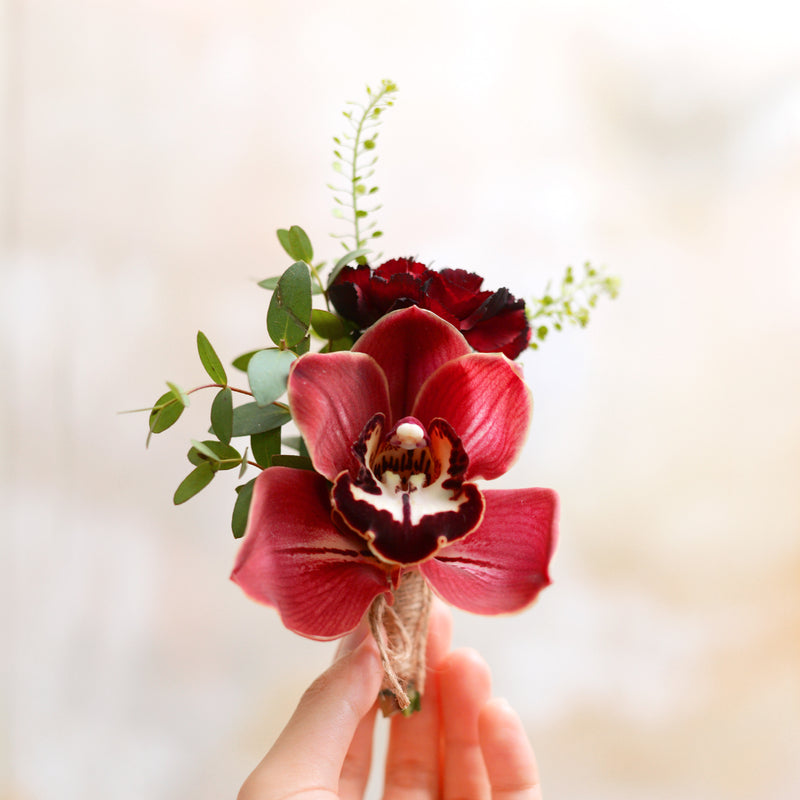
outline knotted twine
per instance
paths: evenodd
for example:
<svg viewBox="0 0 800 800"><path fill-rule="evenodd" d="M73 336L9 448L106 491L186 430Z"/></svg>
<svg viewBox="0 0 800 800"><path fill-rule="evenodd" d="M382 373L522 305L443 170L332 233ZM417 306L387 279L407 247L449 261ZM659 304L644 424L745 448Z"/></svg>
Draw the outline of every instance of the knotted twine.
<svg viewBox="0 0 800 800"><path fill-rule="evenodd" d="M384 678L379 697L379 703L385 717L397 710L405 711L424 691L426 645L429 615L432 599L431 589L418 570L404 573L394 594L393 605L387 603L384 595L378 596L370 607L368 619L370 627L377 644L384 670Z"/></svg>

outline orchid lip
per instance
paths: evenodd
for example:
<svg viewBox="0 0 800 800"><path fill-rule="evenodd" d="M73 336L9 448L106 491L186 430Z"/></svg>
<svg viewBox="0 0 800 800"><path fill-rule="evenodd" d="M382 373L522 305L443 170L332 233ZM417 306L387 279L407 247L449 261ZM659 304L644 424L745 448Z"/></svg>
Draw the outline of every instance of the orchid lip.
<svg viewBox="0 0 800 800"><path fill-rule="evenodd" d="M385 417L377 413L365 426L353 450L361 466L357 478L344 471L337 476L331 496L338 518L365 540L373 554L384 563L408 565L419 563L433 556L443 547L466 536L481 524L484 508L483 496L476 486L463 480L469 462L460 440L447 422L438 418L433 420L427 431L416 418L403 418L387 435L383 434Z"/></svg>

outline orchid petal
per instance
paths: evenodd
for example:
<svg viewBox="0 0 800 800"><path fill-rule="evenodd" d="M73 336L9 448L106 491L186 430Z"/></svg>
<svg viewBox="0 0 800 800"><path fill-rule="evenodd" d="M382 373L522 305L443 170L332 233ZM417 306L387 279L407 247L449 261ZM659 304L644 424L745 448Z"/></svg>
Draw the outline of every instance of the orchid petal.
<svg viewBox="0 0 800 800"><path fill-rule="evenodd" d="M486 511L481 525L468 536L444 548L432 559L420 565L421 572L439 596L452 605L473 613L492 615L518 611L529 605L550 582L548 567L557 539L558 496L550 489L485 490Z"/></svg>
<svg viewBox="0 0 800 800"><path fill-rule="evenodd" d="M263 471L256 480L246 534L231 577L252 599L277 608L286 627L308 638L329 639L344 635L356 627L376 596L390 589L386 571L379 566L369 553L363 541L339 531L332 522L328 484L322 476L310 471L275 467Z"/></svg>
<svg viewBox="0 0 800 800"><path fill-rule="evenodd" d="M383 370L388 380L393 422L409 414L419 389L430 375L446 362L468 354L471 350L466 340L455 328L432 312L414 306L389 313L364 333L354 346L352 352L366 353L374 358ZM368 418L372 414L365 414L362 421ZM373 411L383 410L376 407Z"/></svg>
<svg viewBox="0 0 800 800"><path fill-rule="evenodd" d="M497 354L472 353L442 365L428 380L420 392L411 414L427 426L436 416L446 419L460 437L470 460L467 479L482 477L488 480L496 478L505 473L518 457L526 437L532 414L532 395L522 378L520 368L504 356Z"/></svg>
<svg viewBox="0 0 800 800"><path fill-rule="evenodd" d="M295 423L304 439L315 469L331 481L343 470L357 467L350 447L358 438L366 420L378 412L389 413L389 397L386 379L376 361L364 354L344 351L324 354L313 353L302 356L294 363L288 382L289 403Z"/></svg>

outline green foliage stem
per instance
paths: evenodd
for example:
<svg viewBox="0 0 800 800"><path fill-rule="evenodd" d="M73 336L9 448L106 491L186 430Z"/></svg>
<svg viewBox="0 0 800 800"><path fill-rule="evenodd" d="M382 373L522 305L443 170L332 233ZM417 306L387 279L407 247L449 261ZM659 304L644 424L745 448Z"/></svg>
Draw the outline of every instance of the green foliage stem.
<svg viewBox="0 0 800 800"><path fill-rule="evenodd" d="M529 345L531 349L537 349L546 338L551 329L561 331L565 323L586 327L589 321L590 313L602 295L607 295L612 299L617 297L621 285L619 277L606 275L602 270L593 267L587 261L583 266L583 276L580 280L576 279L575 272L571 266L567 266L558 294L551 292L551 282L547 284L544 295L540 298L535 298L527 307L527 316L533 332L534 341Z"/></svg>
<svg viewBox="0 0 800 800"><path fill-rule="evenodd" d="M355 251L364 248L369 239L383 236L382 231L376 229L376 222L367 218L380 208L380 204L367 208L360 202L362 197L374 195L378 190L378 186L367 183L374 173L374 166L378 160L375 151L381 114L393 105L397 87L391 80L383 80L379 89L375 92L368 86L366 104L351 102L347 104L355 108L342 112L350 125L351 130L334 139L335 147L333 169L349 178L349 186L345 188L331 186L337 206L333 214L350 222L353 226L352 247L343 240L342 245L347 250ZM349 235L333 235L341 239L348 239ZM346 216L344 209L351 213L352 217Z"/></svg>

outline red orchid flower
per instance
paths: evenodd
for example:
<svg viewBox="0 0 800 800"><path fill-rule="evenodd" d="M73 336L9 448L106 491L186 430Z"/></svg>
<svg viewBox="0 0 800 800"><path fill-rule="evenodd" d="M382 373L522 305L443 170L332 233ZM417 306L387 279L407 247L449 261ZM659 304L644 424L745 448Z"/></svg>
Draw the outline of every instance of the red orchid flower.
<svg viewBox="0 0 800 800"><path fill-rule="evenodd" d="M435 592L447 602L473 613L494 614L516 611L530 604L549 581L548 566L556 541L557 495L547 489L483 490L472 481L478 478L490 480L505 473L520 452L531 419L532 401L519 367L500 354L474 353L458 330L434 314L413 306L387 314L361 337L352 351L304 355L295 362L288 383L289 402L295 422L305 440L316 472L280 467L267 468L256 479L246 535L231 578L253 599L277 608L287 628L314 639L338 638L356 627L374 599L384 593L389 603L404 571L419 570Z"/></svg>
<svg viewBox="0 0 800 800"><path fill-rule="evenodd" d="M339 313L363 329L367 328L388 312L413 305L432 311L459 329L473 348L480 352L501 352L513 360L527 348L531 334L523 300L516 299L505 287L493 292L482 288L483 277L465 270L447 268L437 271L409 258L391 259L374 269L367 265L347 266L338 275L328 290L329 298Z"/></svg>

